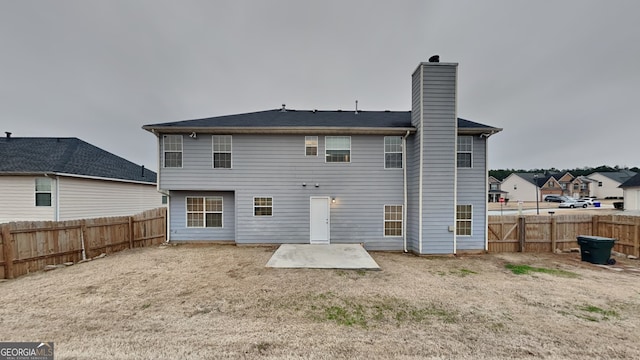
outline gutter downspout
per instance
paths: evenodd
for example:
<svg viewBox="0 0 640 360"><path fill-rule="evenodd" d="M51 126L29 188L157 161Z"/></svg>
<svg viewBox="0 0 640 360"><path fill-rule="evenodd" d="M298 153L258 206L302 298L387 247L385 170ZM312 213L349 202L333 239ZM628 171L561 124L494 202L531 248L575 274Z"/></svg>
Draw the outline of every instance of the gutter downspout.
<svg viewBox="0 0 640 360"><path fill-rule="evenodd" d="M403 153L402 156L403 178L403 227L402 231L403 237L403 249L404 253L408 253L407 244L407 213L408 193L407 180L406 153L407 155L406 146L406 140L410 133L408 130L403 137L402 148Z"/></svg>
<svg viewBox="0 0 640 360"><path fill-rule="evenodd" d="M54 221L60 221L60 217L59 215L60 211L60 207L59 200L60 199L59 192L59 181L60 177L56 175L55 178L55 208Z"/></svg>

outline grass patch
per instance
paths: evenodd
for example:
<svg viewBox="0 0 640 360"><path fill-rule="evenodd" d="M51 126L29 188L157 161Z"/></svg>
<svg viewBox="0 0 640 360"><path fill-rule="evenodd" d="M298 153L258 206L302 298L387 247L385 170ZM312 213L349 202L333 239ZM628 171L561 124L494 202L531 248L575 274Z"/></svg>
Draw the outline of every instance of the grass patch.
<svg viewBox="0 0 640 360"><path fill-rule="evenodd" d="M315 301L307 306L307 315L317 321L330 321L343 326L354 326L366 328L387 324L399 326L406 324L424 323L434 321L440 321L444 323L456 323L458 319L458 313L434 305L418 306L411 304L404 300L392 297L378 298L342 298L330 293L309 296Z"/></svg>
<svg viewBox="0 0 640 360"><path fill-rule="evenodd" d="M575 278L579 276L578 274L568 271L557 269L553 269L536 267L532 267L528 265L505 264L505 268L506 268L512 271L512 273L519 275L534 273L544 273L562 277Z"/></svg>
<svg viewBox="0 0 640 360"><path fill-rule="evenodd" d="M590 321L609 320L610 317L619 317L619 314L614 310L606 310L596 306L590 305L585 305L581 306L578 306L577 309L583 311L589 314L578 316Z"/></svg>

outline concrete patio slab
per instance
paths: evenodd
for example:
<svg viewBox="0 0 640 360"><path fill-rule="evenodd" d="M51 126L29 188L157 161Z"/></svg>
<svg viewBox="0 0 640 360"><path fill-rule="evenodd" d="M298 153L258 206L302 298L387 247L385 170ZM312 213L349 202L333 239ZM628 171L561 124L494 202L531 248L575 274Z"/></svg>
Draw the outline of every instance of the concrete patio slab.
<svg viewBox="0 0 640 360"><path fill-rule="evenodd" d="M266 267L279 268L305 268L328 269L363 269L380 270L379 266L361 245L357 244L337 244L321 245L299 244L282 244L276 251L266 265Z"/></svg>

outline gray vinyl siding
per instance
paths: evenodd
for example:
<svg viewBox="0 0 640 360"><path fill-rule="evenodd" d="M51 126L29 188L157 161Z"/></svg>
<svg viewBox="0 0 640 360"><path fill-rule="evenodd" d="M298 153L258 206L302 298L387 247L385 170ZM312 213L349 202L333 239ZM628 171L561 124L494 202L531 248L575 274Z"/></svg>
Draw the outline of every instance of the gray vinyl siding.
<svg viewBox="0 0 640 360"><path fill-rule="evenodd" d="M472 236L457 236L457 250L484 250L485 245L486 217L486 206L487 202L485 190L485 184L487 180L486 165L486 138L481 138L478 136L473 136L473 141L472 168L458 168L457 187L458 191L457 198L457 203L460 205L468 204L472 205Z"/></svg>
<svg viewBox="0 0 640 360"><path fill-rule="evenodd" d="M457 119L456 114L456 72L457 64L441 65L423 65L423 80L422 93L423 99L422 114L423 164L423 196L422 253L431 254L449 254L454 252L454 233L448 230L455 222L455 200L456 152Z"/></svg>
<svg viewBox="0 0 640 360"><path fill-rule="evenodd" d="M351 135L351 163L325 163L325 135L310 133L303 135L265 135L243 134L232 135L232 169L212 169L211 136L202 134L195 138L183 137L183 168L160 168L160 187L173 192L187 190L200 192L223 191L233 191L236 205L235 218L235 241L242 244L261 243L309 243L310 197L315 196L336 197L336 203L331 205L331 243L364 243L368 249L402 249L402 237L384 237L384 204L403 204L403 169L384 169L384 136L364 135ZM253 200L255 196L273 198L273 217L254 217L253 212ZM172 194L171 211L172 239L176 239L172 231L184 225L184 213L179 219L173 216L177 209L183 213L184 205L176 202ZM305 156L305 136L318 136L318 156ZM225 222L230 217L225 213Z"/></svg>
<svg viewBox="0 0 640 360"><path fill-rule="evenodd" d="M233 192L177 191L172 191L170 199L170 237L171 241L182 241L186 240L193 241L233 241L235 237L235 201ZM194 228L186 226L186 197L212 197L219 196L223 198L223 228Z"/></svg>
<svg viewBox="0 0 640 360"><path fill-rule="evenodd" d="M421 108L421 103L420 99L421 95L421 70L419 67L412 77L412 125L417 128L417 132L413 135L407 138L407 190L408 194L407 207L407 244L408 250L418 254L419 250L419 182L420 160Z"/></svg>

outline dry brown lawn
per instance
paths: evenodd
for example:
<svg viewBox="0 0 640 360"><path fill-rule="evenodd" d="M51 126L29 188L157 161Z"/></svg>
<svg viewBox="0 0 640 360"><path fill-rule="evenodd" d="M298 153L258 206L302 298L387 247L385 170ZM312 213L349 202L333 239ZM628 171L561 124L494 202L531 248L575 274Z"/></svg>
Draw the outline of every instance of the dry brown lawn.
<svg viewBox="0 0 640 360"><path fill-rule="evenodd" d="M629 270L619 272L580 262L577 254L497 254L455 257L419 257L396 253L371 253L383 271L361 271L264 268L275 248L222 246L188 246L184 245L129 250L101 259L48 272L41 272L0 283L0 341L55 341L56 359L216 359L220 358L335 359L411 359L434 358L469 359L509 358L584 359L640 359L640 273ZM506 264L527 265L548 271L517 275L506 268ZM639 266L638 260L624 260L621 265Z"/></svg>

